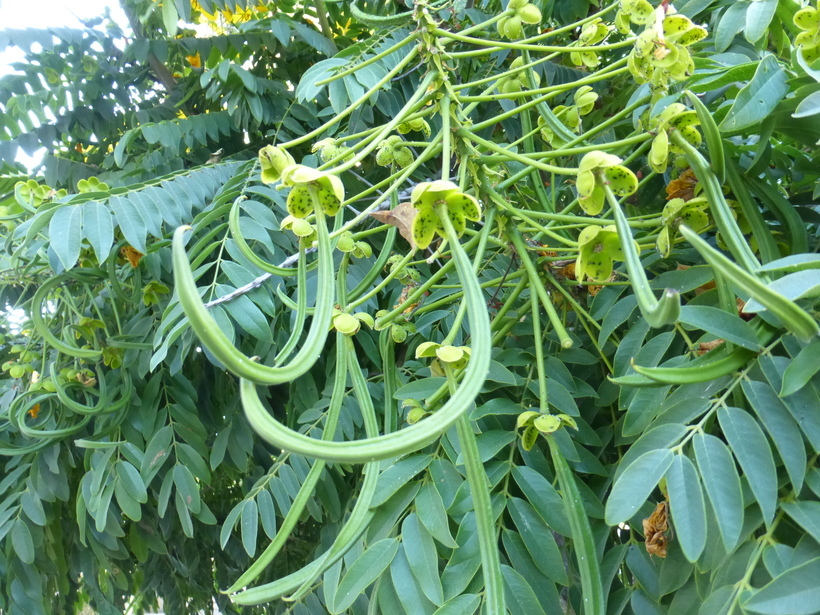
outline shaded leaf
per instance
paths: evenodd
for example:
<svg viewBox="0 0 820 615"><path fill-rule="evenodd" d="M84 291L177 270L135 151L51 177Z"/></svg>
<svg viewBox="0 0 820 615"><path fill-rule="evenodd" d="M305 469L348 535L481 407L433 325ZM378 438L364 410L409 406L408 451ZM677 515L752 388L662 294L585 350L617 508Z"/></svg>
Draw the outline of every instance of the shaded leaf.
<svg viewBox="0 0 820 615"><path fill-rule="evenodd" d="M720 407L717 412L721 428L759 504L767 525L773 520L777 505L777 493L778 483L774 459L767 439L756 421L746 411L733 407Z"/></svg>
<svg viewBox="0 0 820 615"><path fill-rule="evenodd" d="M82 204L83 216L83 237L88 240L95 252L99 263L103 263L109 255L114 239L114 227L112 214L108 208L98 201L90 201Z"/></svg>
<svg viewBox="0 0 820 615"><path fill-rule="evenodd" d="M801 565L786 571L758 591L742 605L745 611L765 615L810 615L820 611L820 585L816 582L820 575L820 558L815 558Z"/></svg>
<svg viewBox="0 0 820 615"><path fill-rule="evenodd" d="M707 534L706 529L706 515L705 504L702 491L695 467L691 460L680 453L675 458L666 476L667 486L670 502L670 510L677 539L686 558L692 562L697 560L705 547Z"/></svg>
<svg viewBox="0 0 820 615"><path fill-rule="evenodd" d="M438 558L433 538L420 521L416 514L409 514L402 524L402 540L409 565L424 594L430 601L439 606L445 602L438 567Z"/></svg>
<svg viewBox="0 0 820 615"><path fill-rule="evenodd" d="M394 538L386 538L371 545L350 565L338 585L331 610L332 613L341 613L347 610L369 585L374 582L391 563L399 548L399 542Z"/></svg>
<svg viewBox="0 0 820 615"><path fill-rule="evenodd" d="M51 246L65 269L71 269L79 258L83 234L83 210L80 206L67 205L59 208L51 218L49 226L49 237Z"/></svg>
<svg viewBox="0 0 820 615"><path fill-rule="evenodd" d="M755 125L761 122L772 112L788 91L785 72L774 55L767 55L761 61L752 79L738 94L731 108L718 127L725 132L735 132Z"/></svg>
<svg viewBox="0 0 820 615"><path fill-rule="evenodd" d="M751 406L771 437L780 456L783 461L793 486L798 493L802 487L805 475L806 452L802 437L796 423L774 391L768 384L754 380L744 380L741 385Z"/></svg>
<svg viewBox="0 0 820 615"><path fill-rule="evenodd" d="M708 496L716 515L720 532L727 551L733 550L739 540L743 524L744 506L740 482L731 454L725 444L716 437L708 434L698 433L692 439L698 468Z"/></svg>
<svg viewBox="0 0 820 615"><path fill-rule="evenodd" d="M607 524L614 525L628 521L644 503L672 463L674 455L669 449L653 450L643 454L628 466L616 481L606 502L605 517Z"/></svg>

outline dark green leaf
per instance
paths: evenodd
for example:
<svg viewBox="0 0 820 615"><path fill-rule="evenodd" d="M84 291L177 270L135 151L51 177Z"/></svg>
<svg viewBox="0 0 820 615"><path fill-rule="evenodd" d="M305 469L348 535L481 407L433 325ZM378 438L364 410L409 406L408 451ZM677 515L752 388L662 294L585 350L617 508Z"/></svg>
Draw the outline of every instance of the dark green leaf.
<svg viewBox="0 0 820 615"><path fill-rule="evenodd" d="M783 375L783 381L782 388L780 392L780 396L787 396L803 388L820 369L820 340L813 340L801 350L799 354L790 362Z"/></svg>
<svg viewBox="0 0 820 615"><path fill-rule="evenodd" d="M109 201L109 206L115 215L120 229L123 235L130 245L142 253L146 253L147 249L145 243L147 232L146 224L141 215L130 200L117 196L113 196Z"/></svg>
<svg viewBox="0 0 820 615"><path fill-rule="evenodd" d="M148 498L146 487L138 470L130 462L119 460L115 465L116 472L119 479L130 495L136 501L142 503L147 502Z"/></svg>
<svg viewBox="0 0 820 615"><path fill-rule="evenodd" d="M756 0L751 2L746 13L745 36L750 43L754 43L761 39L766 33L774 16L778 4L778 0Z"/></svg>
<svg viewBox="0 0 820 615"><path fill-rule="evenodd" d="M37 525L42 526L46 526L47 520L43 506L39 497L30 491L27 490L21 495L20 504L23 511L30 520Z"/></svg>
<svg viewBox="0 0 820 615"><path fill-rule="evenodd" d="M551 529L567 537L571 536L571 528L564 509L564 503L561 496L552 484L543 476L529 467L517 465L513 468L511 473L516 483L525 495L529 502Z"/></svg>
<svg viewBox="0 0 820 615"><path fill-rule="evenodd" d="M241 518L241 535L243 547L249 556L253 557L256 550L259 519L258 514L258 507L255 500L251 499L245 501L242 507Z"/></svg>
<svg viewBox="0 0 820 615"><path fill-rule="evenodd" d="M474 512L469 512L462 520L456 538L459 547L455 549L442 574L442 583L446 601L464 592L479 569L481 561L478 537Z"/></svg>
<svg viewBox="0 0 820 615"><path fill-rule="evenodd" d="M19 558L24 564L33 564L35 556L34 546L32 536L27 524L19 518L13 524L11 531L11 541L15 552Z"/></svg>
<svg viewBox="0 0 820 615"><path fill-rule="evenodd" d="M194 513L198 513L201 507L199 487L195 479L188 468L182 465L176 464L173 469L173 477L175 486L186 506Z"/></svg>
<svg viewBox="0 0 820 615"><path fill-rule="evenodd" d="M276 524L276 516L273 501L270 492L266 489L261 489L256 497L256 500L263 529L268 538L273 539L276 534L277 525Z"/></svg>
<svg viewBox="0 0 820 615"><path fill-rule="evenodd" d="M808 532L811 537L820 544L820 502L816 501L792 501L783 504L783 508L790 517Z"/></svg>
<svg viewBox="0 0 820 615"><path fill-rule="evenodd" d="M175 501L176 505L175 508L184 534L189 538L193 538L194 534L193 524L188 507L185 504L179 491L176 491L175 496Z"/></svg>
<svg viewBox="0 0 820 615"><path fill-rule="evenodd" d="M371 503L371 507L376 507L387 501L395 492L430 464L433 458L429 455L413 455L400 460L396 462L381 473L379 477L375 492Z"/></svg>
<svg viewBox="0 0 820 615"><path fill-rule="evenodd" d="M504 579L505 598L509 611L514 615L545 615L545 614L533 590L522 576L512 568L502 564L501 568Z"/></svg>
<svg viewBox="0 0 820 615"><path fill-rule="evenodd" d="M415 501L416 511L421 521L433 537L445 547L455 548L457 544L451 534L447 516L441 496L431 483L425 483L420 489Z"/></svg>
<svg viewBox="0 0 820 615"><path fill-rule="evenodd" d="M721 132L736 132L759 123L769 115L788 92L785 72L774 55L766 55L760 63L753 78L738 94L732 106L720 125Z"/></svg>
<svg viewBox="0 0 820 615"><path fill-rule="evenodd" d="M114 495L121 512L133 521L140 521L142 517L142 509L139 502L133 497L124 482L118 478L114 485Z"/></svg>
<svg viewBox="0 0 820 615"><path fill-rule="evenodd" d="M406 612L421 615L431 615L436 610L435 606L426 598L414 576L410 567L403 546L393 556L390 568L390 574L396 593Z"/></svg>
<svg viewBox="0 0 820 615"><path fill-rule="evenodd" d="M562 557L551 530L537 514L534 508L527 502L519 498L514 497L507 500L507 509L517 528L531 557L542 573L552 580L563 585L568 585L568 580Z"/></svg>
<svg viewBox="0 0 820 615"><path fill-rule="evenodd" d="M173 429L169 424L157 431L151 438L146 447L141 466L140 471L145 480L145 484L148 485L169 456L171 451L171 443L173 435Z"/></svg>
<svg viewBox="0 0 820 615"><path fill-rule="evenodd" d="M473 594L462 594L451 599L435 611L433 615L473 615L477 610L481 600L480 596Z"/></svg>

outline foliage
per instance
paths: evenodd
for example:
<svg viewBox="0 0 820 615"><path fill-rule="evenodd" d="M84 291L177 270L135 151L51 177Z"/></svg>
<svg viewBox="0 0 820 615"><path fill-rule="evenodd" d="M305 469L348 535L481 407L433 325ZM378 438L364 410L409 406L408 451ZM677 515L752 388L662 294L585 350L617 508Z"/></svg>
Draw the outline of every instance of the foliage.
<svg viewBox="0 0 820 615"><path fill-rule="evenodd" d="M818 121L817 8L790 1L659 3L625 0L605 5L569 0L385 3L125 0L133 37L105 19L82 28L0 32L0 47L21 47L27 58L0 80L3 319L0 394L0 610L10 613L143 612L194 613L217 604L222 612L319 613L744 613L820 613L820 495L818 387ZM41 147L49 153L31 179L14 157Z"/></svg>

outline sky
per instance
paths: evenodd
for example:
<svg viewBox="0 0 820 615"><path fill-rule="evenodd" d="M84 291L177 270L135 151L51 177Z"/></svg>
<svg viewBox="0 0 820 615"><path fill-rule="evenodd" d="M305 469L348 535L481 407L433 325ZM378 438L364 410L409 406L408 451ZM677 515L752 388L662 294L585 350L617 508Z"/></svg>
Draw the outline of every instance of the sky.
<svg viewBox="0 0 820 615"><path fill-rule="evenodd" d="M78 18L85 19L103 14L106 7L110 7L114 18L120 24L128 23L116 0L37 0L33 2L22 0L0 0L0 29L44 28L49 27L82 27ZM23 53L16 49L0 50L0 77L12 71L10 64L21 60ZM30 169L36 167L44 152L38 152L31 158L21 151L16 159Z"/></svg>
<svg viewBox="0 0 820 615"><path fill-rule="evenodd" d="M67 26L80 26L77 17L87 18L102 14L106 6L110 6L113 11L120 12L119 3L115 0L37 0L33 3L22 0L0 0L0 28L21 28Z"/></svg>

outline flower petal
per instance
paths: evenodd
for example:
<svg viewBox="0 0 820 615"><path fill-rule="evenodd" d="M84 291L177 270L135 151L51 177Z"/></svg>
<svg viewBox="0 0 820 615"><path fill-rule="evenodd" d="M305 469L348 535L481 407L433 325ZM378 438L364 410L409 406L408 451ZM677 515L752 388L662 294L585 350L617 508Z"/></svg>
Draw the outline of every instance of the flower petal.
<svg viewBox="0 0 820 615"><path fill-rule="evenodd" d="M480 220L481 210L479 203L473 196L462 193L452 194L446 198L446 203L449 210L459 212L464 217L471 220L476 221Z"/></svg>
<svg viewBox="0 0 820 615"><path fill-rule="evenodd" d="M412 231L413 240L417 247L423 249L429 246L434 236L439 224L438 218L434 211L428 207L419 211L413 220Z"/></svg>
<svg viewBox="0 0 820 615"><path fill-rule="evenodd" d="M314 206L308 186L298 185L292 188L287 198L287 209L290 215L299 219L307 217L313 210Z"/></svg>

